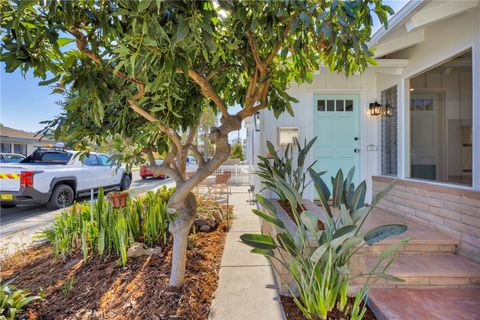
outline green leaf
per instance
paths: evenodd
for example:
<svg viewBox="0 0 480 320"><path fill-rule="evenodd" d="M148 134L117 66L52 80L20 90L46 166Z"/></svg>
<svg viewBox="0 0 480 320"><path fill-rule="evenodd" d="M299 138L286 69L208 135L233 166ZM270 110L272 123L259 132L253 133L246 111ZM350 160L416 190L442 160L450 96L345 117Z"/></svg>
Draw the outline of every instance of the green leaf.
<svg viewBox="0 0 480 320"><path fill-rule="evenodd" d="M344 181L343 176L343 172L340 168L337 172L335 179L333 181L333 193L332 191L333 197L333 207L337 208L339 207L342 200L343 184Z"/></svg>
<svg viewBox="0 0 480 320"><path fill-rule="evenodd" d="M276 234L277 240L281 247L288 253L293 256L297 256L297 250L294 239L288 234L284 232Z"/></svg>
<svg viewBox="0 0 480 320"><path fill-rule="evenodd" d="M138 4L138 12L142 12L149 7L152 1L150 0L140 0Z"/></svg>
<svg viewBox="0 0 480 320"><path fill-rule="evenodd" d="M179 42L183 40L185 38L188 31L188 25L184 22L179 24L178 23L176 37L177 42Z"/></svg>
<svg viewBox="0 0 480 320"><path fill-rule="evenodd" d="M259 254L263 255L267 257L274 257L274 253L273 250L263 249L257 248L253 248L250 252L255 254Z"/></svg>
<svg viewBox="0 0 480 320"><path fill-rule="evenodd" d="M250 246L254 248L263 249L267 250L276 249L277 247L272 237L267 235L257 234L244 234L240 236L240 238L243 243Z"/></svg>
<svg viewBox="0 0 480 320"><path fill-rule="evenodd" d="M252 209L252 212L267 222L276 226L279 228L283 229L285 228L283 223L281 220L274 216L269 215L261 211L256 209Z"/></svg>
<svg viewBox="0 0 480 320"><path fill-rule="evenodd" d="M60 80L61 76L62 75L59 75L53 78L48 80L42 81L39 82L39 86L45 86L53 83L59 80Z"/></svg>
<svg viewBox="0 0 480 320"><path fill-rule="evenodd" d="M64 46L75 41L76 40L72 38L68 38L62 37L57 39L57 43L59 47L63 47Z"/></svg>
<svg viewBox="0 0 480 320"><path fill-rule="evenodd" d="M364 206L365 202L366 188L367 188L366 183L367 182L363 181L362 182L356 189L350 202L349 206L352 211L354 211Z"/></svg>
<svg viewBox="0 0 480 320"><path fill-rule="evenodd" d="M306 210L307 211L303 211L300 215L300 219L302 223L306 228L309 231L315 235L319 231L318 224L319 219L318 214L312 211Z"/></svg>
<svg viewBox="0 0 480 320"><path fill-rule="evenodd" d="M314 251L310 257L310 259L313 263L317 263L321 258L327 250L329 248L328 244L323 244L314 250Z"/></svg>
<svg viewBox="0 0 480 320"><path fill-rule="evenodd" d="M379 242L387 238L397 235L401 234L407 230L407 226L399 224L390 224L386 225L379 226L373 229L366 233L364 237L364 241L369 245Z"/></svg>
<svg viewBox="0 0 480 320"><path fill-rule="evenodd" d="M257 196L255 196L258 203L272 214L276 216L277 214L277 209L273 202L268 199L264 198L262 195L258 194L255 195Z"/></svg>

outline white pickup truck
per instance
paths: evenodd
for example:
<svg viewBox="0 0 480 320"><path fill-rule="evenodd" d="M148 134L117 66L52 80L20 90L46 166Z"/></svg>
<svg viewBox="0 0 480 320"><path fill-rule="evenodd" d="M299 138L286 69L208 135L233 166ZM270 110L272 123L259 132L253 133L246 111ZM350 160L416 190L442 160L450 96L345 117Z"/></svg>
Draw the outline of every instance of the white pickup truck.
<svg viewBox="0 0 480 320"><path fill-rule="evenodd" d="M71 205L80 194L89 194L92 189L97 190L101 187L108 189L116 189L125 190L129 188L132 179L131 174L126 172L124 167L113 166L111 160L106 154L90 153L81 160L76 151L65 150L60 148L39 148L28 157L18 163L6 163L0 164L0 203L2 208L12 207L21 202L34 202L44 204L53 209L61 208Z"/></svg>

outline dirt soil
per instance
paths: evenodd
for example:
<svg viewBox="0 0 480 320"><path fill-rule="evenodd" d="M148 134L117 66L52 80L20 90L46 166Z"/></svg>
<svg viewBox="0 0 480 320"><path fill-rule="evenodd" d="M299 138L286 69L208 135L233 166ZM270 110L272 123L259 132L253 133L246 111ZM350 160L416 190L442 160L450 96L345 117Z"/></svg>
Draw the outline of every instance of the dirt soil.
<svg viewBox="0 0 480 320"><path fill-rule="evenodd" d="M97 256L90 259L87 263L83 263L80 252L64 262L53 257L51 246L46 244L26 251L1 262L0 267L0 277L5 281L12 279L18 288L29 288L34 295L41 289L45 294L45 300L32 303L29 307L28 314L30 319L187 319L207 319L218 281L218 273L226 236L225 225L222 225L213 232L197 234L194 247L188 251L186 281L182 288L172 289L168 287L169 274L171 266L171 245L167 246L165 257L153 256L129 259L126 267L119 266L115 257L102 258Z"/></svg>
<svg viewBox="0 0 480 320"><path fill-rule="evenodd" d="M296 224L296 221L292 210L289 202L287 201L279 201L280 206L284 209L293 222L294 223ZM305 210L307 210L307 209L303 204L299 204L297 208L297 212L300 213ZM323 222L319 220L318 221L318 226L319 230L325 230L325 226Z"/></svg>
<svg viewBox="0 0 480 320"><path fill-rule="evenodd" d="M285 296L281 296L281 300L283 307L287 320L307 320L295 304L293 298ZM328 320L341 320L350 319L349 315L345 315L345 313L335 309L335 310L331 311L327 316ZM364 316L362 320L375 320L377 319L371 310L367 307L367 311ZM348 304L353 305L354 298L349 298Z"/></svg>

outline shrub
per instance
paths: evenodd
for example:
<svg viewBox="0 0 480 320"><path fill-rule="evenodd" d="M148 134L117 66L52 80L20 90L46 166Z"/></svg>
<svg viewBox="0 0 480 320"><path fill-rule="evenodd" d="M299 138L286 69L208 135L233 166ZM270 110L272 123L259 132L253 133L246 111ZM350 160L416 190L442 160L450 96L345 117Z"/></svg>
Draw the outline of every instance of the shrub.
<svg viewBox="0 0 480 320"><path fill-rule="evenodd" d="M139 198L129 200L126 207L117 209L113 208L109 201L105 201L104 192L100 189L97 200L94 206L94 211L91 215L91 207L89 203L75 204L69 209L64 210L55 220L51 226L42 232L39 236L47 239L52 243L54 255L66 258L80 247L85 261L91 254L95 253L101 256L115 254L119 257L122 267L127 263L126 253L129 245L134 242L142 242L151 247L157 245L159 240L164 246L168 240L168 223L174 219L173 212L167 208L167 202L173 191L164 187L154 192L150 192Z"/></svg>
<svg viewBox="0 0 480 320"><path fill-rule="evenodd" d="M2 284L0 278L0 319L16 319L19 314L23 313L23 308L30 303L35 300L41 299L43 298L35 294L34 296L30 295L29 291L25 289L19 289L12 285L10 281Z"/></svg>
<svg viewBox="0 0 480 320"><path fill-rule="evenodd" d="M319 217L316 213L303 209L299 205L302 199L301 194L281 177L275 174L275 185L287 198L296 221L296 230L292 234L278 217L275 204L257 194L257 200L266 211L253 210L254 213L277 228L278 232L275 239L271 235L245 234L241 236L241 241L252 247L252 252L276 260L286 269L293 279L295 286L285 281L288 288L292 295L297 306L308 319L326 319L328 312L336 308L350 315L350 319L361 319L366 310L362 302L366 302L369 289L378 278L396 281L402 281L386 272L395 259L394 252L409 240L405 239L390 246L379 255L378 262L369 272L361 274L352 274L349 265L350 260L361 247L372 245L388 237L402 233L408 228L404 225L386 225L377 227L367 232L360 230L365 220L382 197L389 191L392 186L376 195L369 208L364 207L364 201L366 184L362 182L356 189L352 182L353 172L344 181L341 169L332 180L333 186L332 209L328 204L331 194L321 177L311 169L309 172L327 213L324 222L325 230L319 230ZM347 292L351 281L359 276L366 277L366 283L357 295L351 310L347 310Z"/></svg>

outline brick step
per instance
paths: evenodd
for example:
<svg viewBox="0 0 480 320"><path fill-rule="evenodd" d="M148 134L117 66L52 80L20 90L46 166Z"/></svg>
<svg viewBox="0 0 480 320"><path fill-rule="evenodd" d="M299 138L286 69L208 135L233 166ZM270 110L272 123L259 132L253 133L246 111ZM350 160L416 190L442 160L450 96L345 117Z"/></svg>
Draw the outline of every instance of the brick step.
<svg viewBox="0 0 480 320"><path fill-rule="evenodd" d="M430 288L422 289L400 288L388 288L376 289L370 290L368 303L378 320L400 320L423 319L449 320L453 319L458 320L471 320L480 318L480 288Z"/></svg>
<svg viewBox="0 0 480 320"><path fill-rule="evenodd" d="M450 253L455 253L457 246L458 240L448 239L429 240L421 239L411 239L403 248L399 248L396 252L397 255L444 255ZM371 246L365 246L361 248L358 252L358 254L364 254L370 256L377 256L392 244L399 241L395 239L390 241L386 240Z"/></svg>
<svg viewBox="0 0 480 320"><path fill-rule="evenodd" d="M375 283L375 287L422 287L435 286L446 287L471 286L480 285L480 264L461 256L453 254L446 254L442 255L399 255L387 272L404 280L404 282L392 282L381 279ZM368 271L377 262L377 257L367 257L366 266Z"/></svg>

